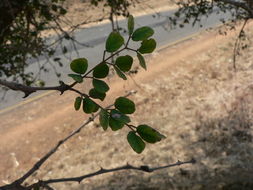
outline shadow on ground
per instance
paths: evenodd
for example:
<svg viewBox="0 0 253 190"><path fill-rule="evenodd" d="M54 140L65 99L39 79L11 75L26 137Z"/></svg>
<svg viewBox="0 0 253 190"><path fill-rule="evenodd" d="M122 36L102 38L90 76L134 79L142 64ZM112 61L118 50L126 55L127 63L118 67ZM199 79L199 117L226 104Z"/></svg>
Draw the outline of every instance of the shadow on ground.
<svg viewBox="0 0 253 190"><path fill-rule="evenodd" d="M253 109L250 109L251 105L244 101L239 101L235 105L223 118L200 119L199 124L196 125L194 130L197 137L196 142L189 142L189 149L185 151L190 151L191 155L195 155L198 163L193 166L161 170L151 174L145 174L141 172L131 171L114 173L106 178L98 179L94 178L91 183L86 183L78 185L75 189L92 189L100 190L104 189L113 190L167 190L169 189L174 190L202 190L206 189L235 190L253 190L253 167L252 126L253 123L252 114Z"/></svg>

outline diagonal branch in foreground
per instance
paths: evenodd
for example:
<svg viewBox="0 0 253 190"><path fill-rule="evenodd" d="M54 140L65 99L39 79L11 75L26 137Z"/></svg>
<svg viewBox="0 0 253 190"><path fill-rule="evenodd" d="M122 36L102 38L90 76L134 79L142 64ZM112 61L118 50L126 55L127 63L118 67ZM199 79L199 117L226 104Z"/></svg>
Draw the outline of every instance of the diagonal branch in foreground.
<svg viewBox="0 0 253 190"><path fill-rule="evenodd" d="M243 24L241 28L238 36L236 40L234 45L233 60L233 67L235 72L236 70L236 58L239 53L240 49L239 51L241 40L241 38L244 34L244 30L248 21L249 21L249 19L245 19Z"/></svg>
<svg viewBox="0 0 253 190"><path fill-rule="evenodd" d="M22 187L21 184L35 172L53 155L59 148L59 147L71 138L77 134L81 132L81 130L91 122L94 121L94 120L97 116L98 118L99 112L91 117L79 127L63 139L58 142L55 147L54 147L47 153L37 162L34 165L30 170L21 177L12 183L12 184L1 187L0 186L0 190L2 190L1 188L5 189L9 189L14 186L17 187ZM136 91L131 91L124 96L125 97L127 97L136 93ZM108 106L105 108L109 108L113 106L113 104Z"/></svg>

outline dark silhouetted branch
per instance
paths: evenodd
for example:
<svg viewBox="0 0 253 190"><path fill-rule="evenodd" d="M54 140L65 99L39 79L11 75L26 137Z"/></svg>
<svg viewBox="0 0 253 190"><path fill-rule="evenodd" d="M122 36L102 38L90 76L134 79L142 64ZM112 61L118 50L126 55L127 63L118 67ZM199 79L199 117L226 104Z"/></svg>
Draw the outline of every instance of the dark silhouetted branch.
<svg viewBox="0 0 253 190"><path fill-rule="evenodd" d="M108 173L124 170L138 170L140 171L149 173L154 172L154 171L163 169L178 166L188 164L192 164L196 163L196 161L195 159L191 159L191 160L183 162L181 161L177 161L176 163L170 164L164 166L156 167L150 167L147 165L142 166L138 167L133 166L129 164L123 166L110 169L106 169L102 168L99 170L95 172L77 177L68 178L64 178L52 179L44 181L39 181L38 183L34 184L31 186L29 187L38 186L42 186L46 184L58 183L65 182L77 182L79 183L85 179L88 178L103 174Z"/></svg>
<svg viewBox="0 0 253 190"><path fill-rule="evenodd" d="M25 94L24 98L28 97L31 94L38 91L44 91L53 90L60 91L62 95L65 91L70 89L70 86L61 81L59 86L47 87L34 87L28 86L18 83L14 82L10 82L5 80L0 79L0 85L2 85L11 89L15 91L21 91Z"/></svg>
<svg viewBox="0 0 253 190"><path fill-rule="evenodd" d="M238 36L235 42L234 48L233 59L233 67L236 72L236 59L239 49L238 51L240 44L242 35L244 34L244 29L249 19L245 19L243 24L241 28Z"/></svg>
<svg viewBox="0 0 253 190"><path fill-rule="evenodd" d="M47 153L37 162L34 165L31 169L20 178L13 182L12 184L1 187L0 186L0 190L14 190L16 187L16 190L21 190L22 188L21 184L36 171L39 170L39 169L45 162L50 157L57 151L59 147L71 138L77 134L87 125L95 119L99 114L99 112L91 117L78 128L75 130L70 134L63 139L59 141L55 147L54 147ZM136 91L131 91L124 96L125 97L127 97L131 95L136 93ZM113 104L108 106L105 108L107 109L113 106ZM44 183L43 187L45 187L46 183ZM13 189L14 186L15 188ZM26 187L25 189L27 189Z"/></svg>

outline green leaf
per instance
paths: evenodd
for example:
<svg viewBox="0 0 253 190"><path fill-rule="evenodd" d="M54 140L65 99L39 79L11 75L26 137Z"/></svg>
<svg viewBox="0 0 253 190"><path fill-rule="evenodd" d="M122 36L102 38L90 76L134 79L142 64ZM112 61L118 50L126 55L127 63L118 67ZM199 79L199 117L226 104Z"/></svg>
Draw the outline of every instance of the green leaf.
<svg viewBox="0 0 253 190"><path fill-rule="evenodd" d="M89 96L95 99L100 99L102 101L105 99L106 95L105 93L98 92L97 90L93 88L94 89L90 89L89 94Z"/></svg>
<svg viewBox="0 0 253 190"><path fill-rule="evenodd" d="M130 122L131 121L130 118L117 110L111 110L109 120L109 124L110 128L114 131L118 130L124 127L125 124Z"/></svg>
<svg viewBox="0 0 253 190"><path fill-rule="evenodd" d="M141 46L138 50L140 53L144 54L148 53L152 53L156 47L156 42L155 40L151 38L152 39L149 39L142 41Z"/></svg>
<svg viewBox="0 0 253 190"><path fill-rule="evenodd" d="M140 28L139 28L135 30L132 36L132 40L135 41L142 41L149 38L150 37L154 34L154 30L152 28L145 26Z"/></svg>
<svg viewBox="0 0 253 190"><path fill-rule="evenodd" d="M117 75L124 80L127 80L127 78L123 72L116 66L114 66L114 70L115 69Z"/></svg>
<svg viewBox="0 0 253 190"><path fill-rule="evenodd" d="M92 81L94 87L97 91L101 93L105 93L110 89L108 85L103 81L101 80L93 79L93 83Z"/></svg>
<svg viewBox="0 0 253 190"><path fill-rule="evenodd" d="M80 109L81 105L82 99L81 97L76 97L74 105L74 107L76 111Z"/></svg>
<svg viewBox="0 0 253 190"><path fill-rule="evenodd" d="M139 62L140 66L146 70L147 70L147 69L144 57L139 53L137 53L137 55Z"/></svg>
<svg viewBox="0 0 253 190"><path fill-rule="evenodd" d="M93 73L93 77L98 78L103 78L107 77L107 76L109 72L109 68L107 64L103 63L98 65L94 68Z"/></svg>
<svg viewBox="0 0 253 190"><path fill-rule="evenodd" d="M133 58L131 56L127 55L125 56L120 56L117 58L115 63L121 71L126 72L127 72L131 69L133 62Z"/></svg>
<svg viewBox="0 0 253 190"><path fill-rule="evenodd" d="M124 43L124 39L120 34L119 32L111 32L109 36L106 41L106 51L110 52L114 52L118 50Z"/></svg>
<svg viewBox="0 0 253 190"><path fill-rule="evenodd" d="M73 60L70 65L71 70L76 73L83 74L87 71L88 66L88 62L87 59L83 58L79 58L74 60Z"/></svg>
<svg viewBox="0 0 253 190"><path fill-rule="evenodd" d="M110 116L110 117L114 119L115 120L125 123L127 123L131 122L130 118L124 114L120 112L117 110L113 109L112 111L111 109Z"/></svg>
<svg viewBox="0 0 253 190"><path fill-rule="evenodd" d="M149 143L155 143L162 140L163 138L167 138L165 136L161 134L157 131L151 127L147 125L139 125L137 128L137 132L141 137L144 140Z"/></svg>
<svg viewBox="0 0 253 190"><path fill-rule="evenodd" d="M72 78L74 80L79 83L82 83L83 81L83 79L81 75L75 74L68 74L68 76Z"/></svg>
<svg viewBox="0 0 253 190"><path fill-rule="evenodd" d="M91 113L98 111L99 107L97 104L90 99L88 98L84 98L83 101L83 111L88 114Z"/></svg>
<svg viewBox="0 0 253 190"><path fill-rule="evenodd" d="M99 114L99 120L100 124L104 130L107 130L109 123L109 117L107 111L103 109L102 108Z"/></svg>
<svg viewBox="0 0 253 190"><path fill-rule="evenodd" d="M139 154L145 149L145 144L141 138L134 133L136 132L130 131L127 136L127 138L128 142L134 151Z"/></svg>
<svg viewBox="0 0 253 190"><path fill-rule="evenodd" d="M110 128L114 131L116 131L124 127L125 123L124 125L124 122L122 122L112 118L113 117L109 117L109 124Z"/></svg>
<svg viewBox="0 0 253 190"><path fill-rule="evenodd" d="M134 102L128 99L129 98L122 97L120 97L116 99L114 105L115 105L115 109L116 108L121 112L125 114L131 114L135 112L135 106Z"/></svg>
<svg viewBox="0 0 253 190"><path fill-rule="evenodd" d="M130 36L133 32L134 28L134 17L131 15L129 15L128 20L128 30Z"/></svg>

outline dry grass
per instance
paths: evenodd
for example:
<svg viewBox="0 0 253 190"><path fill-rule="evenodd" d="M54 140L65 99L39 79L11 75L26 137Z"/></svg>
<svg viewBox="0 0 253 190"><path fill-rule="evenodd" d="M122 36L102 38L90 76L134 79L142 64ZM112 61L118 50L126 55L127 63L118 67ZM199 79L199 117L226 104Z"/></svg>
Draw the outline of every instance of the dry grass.
<svg viewBox="0 0 253 190"><path fill-rule="evenodd" d="M178 159L187 160L193 157L197 160L197 164L193 166L187 166L159 171L150 175L132 171L116 173L97 177L85 181L81 184L68 184L60 187L64 189L122 189L153 190L174 189L178 190L185 189L219 189L224 190L229 189L248 190L253 188L252 178L253 166L252 160L253 154L252 141L253 137L252 124L253 103L252 105L253 91L251 81L253 72L251 68L253 57L250 53L253 47L246 49L238 61L238 70L236 74L231 68L231 44L234 38L224 44L220 44L188 60L182 60L173 67L162 72L149 83L139 83L139 92L134 98L138 105L138 109L133 120L137 123L146 123L152 125L166 135L167 139L156 145L148 146L146 151L140 155L134 154L127 144L125 137L127 130L115 133L101 133L100 128L89 130L82 136L74 150L67 148L71 156L60 159L57 165L45 170L42 175L50 177L82 174L84 170L88 173L97 169L101 166L110 168L121 165L127 162L138 165L145 164L156 166L174 162ZM84 140L89 133L93 133L93 139ZM54 171L54 173L47 175L49 171ZM59 171L64 168L64 172Z"/></svg>
<svg viewBox="0 0 253 190"><path fill-rule="evenodd" d="M65 4L68 9L68 13L67 13L66 17L70 22L71 24L75 25L83 22L84 21L96 21L101 18L106 17L104 18L108 18L110 10L108 7L103 7L100 3L97 7L95 6L90 6L90 5L89 1L75 0L66 0L66 4ZM156 0L158 1L150 0L142 0L140 1L135 1L134 5L131 5L129 10L131 14L135 15L135 16L149 13L153 13L164 10L174 8L177 6L173 0Z"/></svg>

